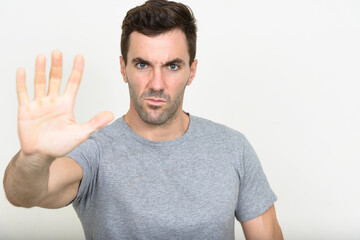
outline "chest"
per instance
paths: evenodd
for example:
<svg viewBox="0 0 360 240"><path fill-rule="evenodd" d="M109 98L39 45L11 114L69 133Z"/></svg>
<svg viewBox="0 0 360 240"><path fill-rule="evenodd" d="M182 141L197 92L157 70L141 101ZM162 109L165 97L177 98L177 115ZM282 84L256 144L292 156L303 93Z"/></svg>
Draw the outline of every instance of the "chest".
<svg viewBox="0 0 360 240"><path fill-rule="evenodd" d="M102 165L99 170L99 195L106 195L109 203L108 210L114 211L114 207L119 210L119 214L128 219L132 223L131 227L142 228L151 226L152 229L183 230L188 232L192 229L197 230L206 228L223 229L232 224L238 196L239 182L237 171L233 163L234 157L231 153L221 154L214 150L200 152L195 149L177 150L169 151L158 149L139 150L140 151L125 151L112 153L113 158Z"/></svg>

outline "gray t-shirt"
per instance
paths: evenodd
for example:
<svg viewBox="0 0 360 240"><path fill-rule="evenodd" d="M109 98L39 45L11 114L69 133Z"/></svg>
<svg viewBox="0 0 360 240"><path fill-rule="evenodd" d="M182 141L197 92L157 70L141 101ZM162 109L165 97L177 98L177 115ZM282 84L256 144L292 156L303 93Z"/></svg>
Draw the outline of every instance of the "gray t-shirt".
<svg viewBox="0 0 360 240"><path fill-rule="evenodd" d="M252 147L242 134L225 126L194 116L190 116L190 124L186 134L174 140L161 142L154 142L143 138L133 132L122 118L94 133L83 143L68 155L82 167L83 175L78 194L72 203L81 221L87 239L227 239L234 239L234 221L235 217L240 221L246 221L261 215L276 201L276 197L270 187L264 174L260 163Z"/></svg>

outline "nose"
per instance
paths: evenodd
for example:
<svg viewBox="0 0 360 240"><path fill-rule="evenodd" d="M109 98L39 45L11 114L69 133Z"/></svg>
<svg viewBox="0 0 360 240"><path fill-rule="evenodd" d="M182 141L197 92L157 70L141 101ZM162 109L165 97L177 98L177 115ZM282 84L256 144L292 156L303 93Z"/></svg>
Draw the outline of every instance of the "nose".
<svg viewBox="0 0 360 240"><path fill-rule="evenodd" d="M155 91L161 91L165 90L165 87L164 76L162 72L160 67L154 67L153 71L152 71L153 73L150 80L149 84L149 88Z"/></svg>

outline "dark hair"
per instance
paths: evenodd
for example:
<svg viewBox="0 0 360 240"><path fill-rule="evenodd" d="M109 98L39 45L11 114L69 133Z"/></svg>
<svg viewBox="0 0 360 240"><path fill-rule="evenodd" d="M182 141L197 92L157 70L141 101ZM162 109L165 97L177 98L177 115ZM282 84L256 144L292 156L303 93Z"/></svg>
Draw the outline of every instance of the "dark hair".
<svg viewBox="0 0 360 240"><path fill-rule="evenodd" d="M177 28L183 31L186 37L190 60L189 65L194 61L196 53L196 40L197 36L196 34L197 28L195 19L191 9L184 4L165 0L150 0L141 5L129 10L123 21L122 27L121 44L121 52L126 65L127 61L127 55L129 48L129 42L130 34L135 31L148 36L155 36L160 34Z"/></svg>

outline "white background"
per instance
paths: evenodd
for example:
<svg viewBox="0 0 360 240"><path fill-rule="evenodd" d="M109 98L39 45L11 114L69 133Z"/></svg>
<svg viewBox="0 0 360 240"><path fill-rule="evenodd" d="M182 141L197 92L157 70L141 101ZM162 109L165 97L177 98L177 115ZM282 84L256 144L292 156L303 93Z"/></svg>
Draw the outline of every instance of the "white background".
<svg viewBox="0 0 360 240"><path fill-rule="evenodd" d="M360 158L360 99L359 95L360 63L360 2L347 0L246 0L192 1L188 0L183 2L192 7L198 22L198 73L193 83L186 91L184 109L192 114L225 124L244 133L257 151L271 186L278 196L276 207L279 221L286 239L360 239ZM16 123L17 105L15 89L15 68L22 66L27 70L29 93L33 91L32 86L35 56L41 52L49 58L53 49L61 49L64 55L65 76L69 75L74 55L80 53L85 56L85 72L76 103L76 117L79 122L84 122L100 111L111 110L118 118L126 112L129 104L127 85L123 83L120 73L118 59L120 52L119 42L122 20L128 10L144 1L97 1L1 0L0 5L0 59L1 147L0 176L2 180L5 167L19 148ZM16 208L7 203L2 187L0 193L0 239L84 239L81 225L72 207L56 210ZM237 239L243 239L237 222Z"/></svg>

